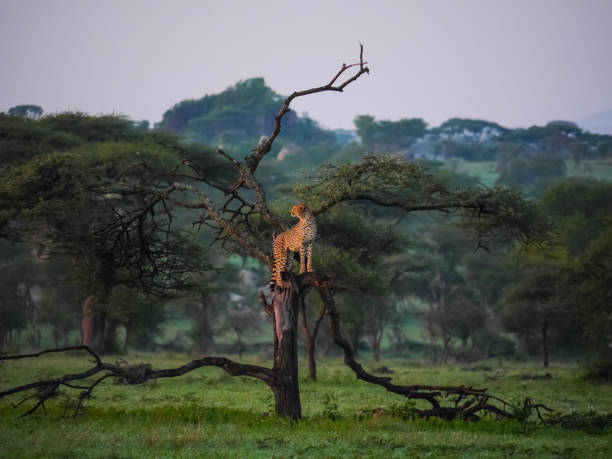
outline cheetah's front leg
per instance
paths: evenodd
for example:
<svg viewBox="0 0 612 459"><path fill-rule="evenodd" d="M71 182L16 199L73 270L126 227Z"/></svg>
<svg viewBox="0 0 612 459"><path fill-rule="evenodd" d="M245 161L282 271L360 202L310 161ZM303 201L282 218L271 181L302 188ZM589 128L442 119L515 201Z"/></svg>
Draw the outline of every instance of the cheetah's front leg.
<svg viewBox="0 0 612 459"><path fill-rule="evenodd" d="M309 262L309 258L307 258L306 249L305 245L303 243L300 248L300 274L306 272L306 267L307 259Z"/></svg>
<svg viewBox="0 0 612 459"><path fill-rule="evenodd" d="M306 254L307 268L307 272L312 272L312 263L311 265L312 255L313 246L314 245L310 244L306 247Z"/></svg>

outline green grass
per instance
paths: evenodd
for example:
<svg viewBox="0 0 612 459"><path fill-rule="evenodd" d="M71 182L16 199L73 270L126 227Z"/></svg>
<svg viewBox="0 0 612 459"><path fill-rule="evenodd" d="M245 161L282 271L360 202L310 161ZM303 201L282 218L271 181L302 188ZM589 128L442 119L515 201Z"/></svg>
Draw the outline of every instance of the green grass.
<svg viewBox="0 0 612 459"><path fill-rule="evenodd" d="M593 160L583 161L577 166L573 161L566 161L567 176L571 177L590 178L605 181L612 181L612 160L609 158L602 158Z"/></svg>
<svg viewBox="0 0 612 459"><path fill-rule="evenodd" d="M231 378L217 368L204 368L181 377L133 387L110 383L99 386L84 413L75 418L62 418L62 398L55 401L47 416L40 414L18 419L23 408L14 409L11 405L17 398L0 401L0 457L290 457L295 456L360 457L495 457L512 455L546 457L610 457L612 453L612 432L609 426L603 432L538 425L534 422L501 421L486 419L474 424L436 420L407 420L374 410L381 407L393 413L405 400L378 387L357 380L340 360L329 360L319 364L319 382L312 383L301 374L301 391L304 420L296 423L273 416L273 393L262 383L245 377ZM607 384L584 381L577 365L559 364L546 369L551 379L523 379L528 375L544 375L545 371L536 364L504 364L494 361L468 366L432 367L398 359L390 359L368 367L385 365L395 370L394 381L407 384L464 384L490 388L490 392L515 403L528 396L563 413L597 411L612 412L612 387ZM47 356L31 361L10 362L0 365L0 391L38 376L44 377L82 370L89 365L86 357L66 356ZM149 361L157 368L175 367L191 359L187 356L130 355L130 363ZM251 359L251 363L270 364Z"/></svg>
<svg viewBox="0 0 612 459"><path fill-rule="evenodd" d="M597 158L599 159L584 160L577 166L573 160L566 160L566 177L587 178L605 181L612 181L612 160L608 158ZM483 184L490 187L494 185L499 176L497 169L497 162L493 161L471 162L458 158L446 165L456 171L478 179Z"/></svg>
<svg viewBox="0 0 612 459"><path fill-rule="evenodd" d="M453 161L455 165L455 171L458 173L465 174L472 177L476 177L479 182L489 187L493 187L500 174L497 171L497 161L492 161L472 162L456 158Z"/></svg>

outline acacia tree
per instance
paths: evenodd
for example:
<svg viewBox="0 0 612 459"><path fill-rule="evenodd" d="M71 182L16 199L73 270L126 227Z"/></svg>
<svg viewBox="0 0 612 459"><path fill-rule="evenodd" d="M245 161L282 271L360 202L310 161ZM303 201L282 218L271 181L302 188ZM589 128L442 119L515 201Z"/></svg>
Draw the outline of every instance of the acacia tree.
<svg viewBox="0 0 612 459"><path fill-rule="evenodd" d="M353 349L341 334L339 314L334 301L334 280L320 273L312 272L296 276L286 272L270 300L260 291L260 300L274 327L274 362L272 368L238 363L223 357L206 357L194 360L178 368L157 370L148 365L133 366L108 364L87 347L77 347L90 353L95 358L95 365L87 371L55 379L35 382L0 392L1 397L32 389L39 389L38 402L27 413L35 411L61 387L78 387L81 392L76 409L98 384L108 378L120 379L131 384L138 384L151 379L179 376L202 366L218 366L231 375L244 375L263 380L274 392L276 414L294 419L302 418L298 380L297 340L298 334L298 307L307 291L317 291L325 308L334 342L343 349L345 362L355 373L358 378L410 399L423 400L430 404L430 409L416 410L419 415L452 418L476 419L481 412L491 412L504 417L512 417L503 401L488 394L486 389L450 386L396 385L390 379L371 375L354 359ZM363 200L384 208L393 208L399 211L435 211L455 214L464 228L477 232L480 245L493 232L501 230L508 236L521 240L536 239L546 224L539 217L537 210L514 191L503 188L485 189L450 189L418 165L394 157L367 157L359 163L323 167L313 179L295 191L317 217L340 203ZM218 148L218 153L235 168L235 180L230 186L214 180L187 159L164 177L170 185L163 187L149 186L147 190L165 204L201 212L195 223L214 227L218 240L236 252L248 254L271 268L270 248L271 234L288 228L285 220L271 211L256 173L261 162L270 151L273 143L280 133L283 117L290 111L289 106L295 98L328 91L340 92L368 72L361 45L360 61L352 65L343 64L328 84L290 94L274 118L274 127L270 136L263 139L242 162ZM26 356L7 356L3 360L36 356L61 350L44 351ZM457 395L448 406L443 406L442 399L451 394ZM82 380L96 375L94 383L84 384ZM345 76L349 69L357 70L352 76ZM220 191L223 199L215 199Z"/></svg>
<svg viewBox="0 0 612 459"><path fill-rule="evenodd" d="M39 241L46 258L50 256L68 255L72 262L72 279L84 293L81 328L83 344L100 353L112 347L117 321L109 320L108 312L114 289L120 286L127 286L149 295L166 297L185 284L185 274L204 268L196 246L173 225L173 216L161 198L147 192L149 186L160 186L160 180L152 171L166 169L164 158L152 153L147 142L125 143L109 142L67 152L37 156L28 163L2 172L7 174L0 199L3 209L0 219L0 235L13 240Z"/></svg>

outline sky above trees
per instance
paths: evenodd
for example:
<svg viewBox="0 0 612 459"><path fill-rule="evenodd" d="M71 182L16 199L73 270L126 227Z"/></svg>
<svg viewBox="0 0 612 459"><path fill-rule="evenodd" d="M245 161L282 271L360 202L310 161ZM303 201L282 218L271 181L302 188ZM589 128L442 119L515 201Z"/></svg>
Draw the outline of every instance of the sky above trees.
<svg viewBox="0 0 612 459"><path fill-rule="evenodd" d="M372 74L360 82L359 91L349 87L344 95L313 96L296 102L295 111L306 112L327 128L352 128L355 116L366 113L383 120L417 116L434 126L454 116L492 120L508 127L525 127L558 119L575 120L612 108L612 62L610 58L612 3L608 0L503 0L343 1L313 0L305 4L278 0L246 1L183 0L171 2L159 0L53 0L0 0L0 112L19 104L40 104L47 113L74 109L94 114L122 113L136 120L159 121L165 111L179 101L220 92L240 80L261 76L280 95L326 83L331 73L343 63L358 62L359 42L363 43Z"/></svg>

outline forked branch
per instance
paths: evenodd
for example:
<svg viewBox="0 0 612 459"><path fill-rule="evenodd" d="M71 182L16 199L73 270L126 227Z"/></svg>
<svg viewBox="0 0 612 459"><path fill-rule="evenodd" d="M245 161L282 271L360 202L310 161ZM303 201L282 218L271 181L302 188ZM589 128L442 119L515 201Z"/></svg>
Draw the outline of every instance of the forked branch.
<svg viewBox="0 0 612 459"><path fill-rule="evenodd" d="M328 91L342 92L348 85L355 81L365 73L369 73L369 69L364 61L363 56L364 47L360 43L360 53L359 62L351 65L343 64L340 69L330 82L325 85L300 91L296 91L286 98L281 108L274 118L275 122L273 130L270 136L262 141L253 149L253 153L245 159L245 163L250 173L254 174L260 162L263 158L271 149L273 143L281 131L281 125L283 117L290 111L290 104L296 98L313 94ZM358 71L350 77L338 84L337 83L340 78L345 72L354 67L358 67ZM232 188L235 190L244 184L242 177Z"/></svg>

